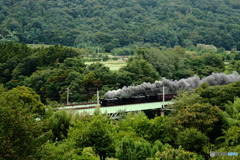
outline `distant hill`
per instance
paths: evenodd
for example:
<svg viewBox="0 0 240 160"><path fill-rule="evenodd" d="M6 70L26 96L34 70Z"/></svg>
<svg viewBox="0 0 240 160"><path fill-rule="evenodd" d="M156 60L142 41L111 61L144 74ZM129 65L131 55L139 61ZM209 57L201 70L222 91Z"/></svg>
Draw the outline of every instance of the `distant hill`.
<svg viewBox="0 0 240 160"><path fill-rule="evenodd" d="M0 0L0 42L5 42L10 41L34 44L42 43L47 44L59 44L67 46L83 47L86 46L99 46L106 51L110 51L114 48L137 44L137 45L146 43L152 46L161 46L172 47L176 45L180 45L184 47L189 47L200 43L205 44L210 44L230 50L234 48L240 50L240 0L116 0L22 0Z"/></svg>

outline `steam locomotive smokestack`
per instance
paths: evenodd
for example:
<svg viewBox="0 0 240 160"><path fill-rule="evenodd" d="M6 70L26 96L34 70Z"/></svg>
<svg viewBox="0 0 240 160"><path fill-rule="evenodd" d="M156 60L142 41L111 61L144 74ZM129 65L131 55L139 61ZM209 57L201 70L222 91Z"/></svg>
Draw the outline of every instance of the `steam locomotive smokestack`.
<svg viewBox="0 0 240 160"><path fill-rule="evenodd" d="M179 89L188 90L194 89L200 86L201 84L205 82L212 86L217 85L225 85L240 80L240 75L235 71L231 74L227 75L223 73L213 73L210 75L201 79L197 76L190 77L185 79L182 79L178 81L175 80L175 81L164 78L162 78L162 81L156 81L153 84L144 82L141 85L124 87L121 89L109 91L104 94L105 98L122 97L126 97L142 95L153 95L159 93L163 93L163 85L165 88L165 92L174 93Z"/></svg>

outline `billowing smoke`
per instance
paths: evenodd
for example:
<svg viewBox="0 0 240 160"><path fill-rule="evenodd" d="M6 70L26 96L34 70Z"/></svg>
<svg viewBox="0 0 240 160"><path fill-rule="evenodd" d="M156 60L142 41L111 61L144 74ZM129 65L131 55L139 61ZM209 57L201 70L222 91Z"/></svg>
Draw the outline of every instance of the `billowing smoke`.
<svg viewBox="0 0 240 160"><path fill-rule="evenodd" d="M205 82L212 86L217 85L225 85L240 80L240 75L235 71L231 74L227 75L223 73L213 73L210 75L201 79L197 76L190 77L186 79L182 79L177 81L170 80L165 78L162 79L162 81L157 81L153 84L144 82L140 85L124 87L121 89L109 91L104 95L105 98L124 97L136 96L147 95L153 95L158 94L163 92L163 85L165 89L165 93L176 93L176 91L181 89L184 90L189 90L194 89L198 87L203 83Z"/></svg>

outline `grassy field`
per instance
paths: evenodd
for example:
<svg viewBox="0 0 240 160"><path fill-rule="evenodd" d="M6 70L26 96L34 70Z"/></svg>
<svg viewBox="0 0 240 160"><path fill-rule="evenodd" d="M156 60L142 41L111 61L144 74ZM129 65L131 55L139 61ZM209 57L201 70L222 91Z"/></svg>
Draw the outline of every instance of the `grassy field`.
<svg viewBox="0 0 240 160"><path fill-rule="evenodd" d="M110 70L116 71L119 70L119 69L127 64L125 61L111 60L107 60L109 61L103 61L99 62L110 68ZM54 45L39 44L27 44L28 46L33 48L44 47L49 47ZM86 62L84 63L88 65L92 63L97 63L95 62ZM100 53L103 55L109 55L109 53ZM77 49L79 48L75 48L74 47L72 48Z"/></svg>
<svg viewBox="0 0 240 160"><path fill-rule="evenodd" d="M99 62L110 68L110 70L117 71L118 70L122 67L126 65L128 63L121 61L110 60L108 61L103 61ZM85 64L90 65L88 64L94 63L96 62L85 62Z"/></svg>
<svg viewBox="0 0 240 160"><path fill-rule="evenodd" d="M53 46L53 45L39 44L27 44L27 46L34 48L47 47Z"/></svg>

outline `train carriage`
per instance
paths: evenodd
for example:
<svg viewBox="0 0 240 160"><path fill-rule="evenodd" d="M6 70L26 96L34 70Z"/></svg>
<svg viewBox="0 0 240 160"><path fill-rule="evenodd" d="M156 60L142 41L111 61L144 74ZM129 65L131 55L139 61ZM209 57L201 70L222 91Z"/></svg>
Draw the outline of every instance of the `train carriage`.
<svg viewBox="0 0 240 160"><path fill-rule="evenodd" d="M155 95L151 95L141 96L126 97L108 98L101 99L100 102L101 106L105 106L122 105L135 103L139 103L152 102L163 101L163 94L159 94ZM167 101L168 101L174 98L177 94L176 93L173 93L169 94L164 94L164 100Z"/></svg>

